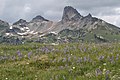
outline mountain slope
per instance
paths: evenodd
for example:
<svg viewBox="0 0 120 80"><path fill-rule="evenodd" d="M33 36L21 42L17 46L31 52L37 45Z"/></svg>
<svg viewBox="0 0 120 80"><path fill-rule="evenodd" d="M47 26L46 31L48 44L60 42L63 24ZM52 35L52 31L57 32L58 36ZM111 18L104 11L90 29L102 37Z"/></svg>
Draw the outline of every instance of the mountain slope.
<svg viewBox="0 0 120 80"><path fill-rule="evenodd" d="M0 20L0 34L3 34L8 28L9 30L9 24L7 22Z"/></svg>

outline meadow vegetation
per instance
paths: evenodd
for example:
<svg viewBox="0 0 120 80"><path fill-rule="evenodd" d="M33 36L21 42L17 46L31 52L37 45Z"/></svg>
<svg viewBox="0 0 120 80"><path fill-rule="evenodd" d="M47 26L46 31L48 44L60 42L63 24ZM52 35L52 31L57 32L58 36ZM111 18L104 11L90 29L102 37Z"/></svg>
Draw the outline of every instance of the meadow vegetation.
<svg viewBox="0 0 120 80"><path fill-rule="evenodd" d="M55 45L48 44L30 43L31 44L14 45L0 44L0 80L120 80L120 43L101 43L97 44L93 43L75 43Z"/></svg>

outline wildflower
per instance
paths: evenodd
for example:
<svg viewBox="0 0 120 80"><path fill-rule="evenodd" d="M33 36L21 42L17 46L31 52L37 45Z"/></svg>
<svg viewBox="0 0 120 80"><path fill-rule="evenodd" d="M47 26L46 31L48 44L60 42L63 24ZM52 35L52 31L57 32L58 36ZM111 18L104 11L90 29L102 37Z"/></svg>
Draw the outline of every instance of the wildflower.
<svg viewBox="0 0 120 80"><path fill-rule="evenodd" d="M97 69L96 70L96 76L103 74L102 73L102 72L99 68Z"/></svg>
<svg viewBox="0 0 120 80"><path fill-rule="evenodd" d="M63 58L62 62L66 62L66 58Z"/></svg>
<svg viewBox="0 0 120 80"><path fill-rule="evenodd" d="M78 58L77 63L78 63L82 62L82 58Z"/></svg>
<svg viewBox="0 0 120 80"><path fill-rule="evenodd" d="M78 57L74 56L74 60L78 59L76 58Z"/></svg>
<svg viewBox="0 0 120 80"><path fill-rule="evenodd" d="M99 56L98 60L103 60L104 58L104 56Z"/></svg>
<svg viewBox="0 0 120 80"><path fill-rule="evenodd" d="M68 62L70 62L71 61L71 57L69 56L68 58Z"/></svg>
<svg viewBox="0 0 120 80"><path fill-rule="evenodd" d="M65 67L68 67L67 63L66 65L65 63Z"/></svg>
<svg viewBox="0 0 120 80"><path fill-rule="evenodd" d="M119 54L116 55L116 60L120 59L119 58Z"/></svg>
<svg viewBox="0 0 120 80"><path fill-rule="evenodd" d="M30 64L28 62L25 64Z"/></svg>
<svg viewBox="0 0 120 80"><path fill-rule="evenodd" d="M86 56L85 58L84 56L84 62L88 61L87 60Z"/></svg>
<svg viewBox="0 0 120 80"><path fill-rule="evenodd" d="M106 72L106 74L107 76L110 72L108 69Z"/></svg>
<svg viewBox="0 0 120 80"><path fill-rule="evenodd" d="M88 56L88 62L92 62L91 58Z"/></svg>
<svg viewBox="0 0 120 80"><path fill-rule="evenodd" d="M17 52L18 57L19 56L21 55L21 54L19 50Z"/></svg>
<svg viewBox="0 0 120 80"><path fill-rule="evenodd" d="M106 71L106 69L103 69L103 71Z"/></svg>
<svg viewBox="0 0 120 80"><path fill-rule="evenodd" d="M22 55L20 51L18 49L17 54L19 58L22 58Z"/></svg>
<svg viewBox="0 0 120 80"><path fill-rule="evenodd" d="M106 64L107 63L103 63L104 67Z"/></svg>
<svg viewBox="0 0 120 80"><path fill-rule="evenodd" d="M107 74L105 77L105 80L110 80L109 76Z"/></svg>
<svg viewBox="0 0 120 80"><path fill-rule="evenodd" d="M75 69L75 67L72 67L72 69Z"/></svg>
<svg viewBox="0 0 120 80"><path fill-rule="evenodd" d="M83 51L86 52L86 48L85 47Z"/></svg>
<svg viewBox="0 0 120 80"><path fill-rule="evenodd" d="M113 55L110 59L110 62L113 63L114 63L114 57Z"/></svg>
<svg viewBox="0 0 120 80"><path fill-rule="evenodd" d="M32 54L32 52L29 52L28 55L29 60Z"/></svg>

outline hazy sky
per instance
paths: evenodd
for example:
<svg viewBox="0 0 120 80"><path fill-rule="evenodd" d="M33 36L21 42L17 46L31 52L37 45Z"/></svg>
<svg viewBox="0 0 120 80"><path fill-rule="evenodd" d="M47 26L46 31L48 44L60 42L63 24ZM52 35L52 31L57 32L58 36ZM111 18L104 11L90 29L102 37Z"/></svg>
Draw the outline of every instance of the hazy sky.
<svg viewBox="0 0 120 80"><path fill-rule="evenodd" d="M61 19L63 12L64 7L70 5L68 6L72 6L78 10L81 15L85 16L90 13L94 16L102 19L106 21L116 25L120 27L120 0L0 0L0 19L4 20L8 22L12 23L16 21L21 18L29 21L34 17L38 15L40 15L50 20L56 21L61 20Z"/></svg>

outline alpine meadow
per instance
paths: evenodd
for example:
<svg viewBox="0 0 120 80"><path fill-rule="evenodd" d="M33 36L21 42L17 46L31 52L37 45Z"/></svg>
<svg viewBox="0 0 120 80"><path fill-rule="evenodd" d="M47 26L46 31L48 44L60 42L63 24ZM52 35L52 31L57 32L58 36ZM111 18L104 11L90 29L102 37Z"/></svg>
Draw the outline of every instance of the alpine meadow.
<svg viewBox="0 0 120 80"><path fill-rule="evenodd" d="M29 1L23 0L19 1L15 0L11 1L4 0L0 0L0 80L120 80L120 21L119 23L120 15L120 1L104 0L106 1L94 0L78 0L74 1L70 0L57 0L59 1L52 0L46 1L48 0L27 0ZM60 18L60 20L57 19Z"/></svg>

